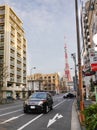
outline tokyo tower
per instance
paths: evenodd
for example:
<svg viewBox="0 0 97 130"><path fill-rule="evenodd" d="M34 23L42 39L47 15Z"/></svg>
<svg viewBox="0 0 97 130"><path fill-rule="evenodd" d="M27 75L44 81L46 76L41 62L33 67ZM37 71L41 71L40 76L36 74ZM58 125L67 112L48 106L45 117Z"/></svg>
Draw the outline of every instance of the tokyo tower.
<svg viewBox="0 0 97 130"><path fill-rule="evenodd" d="M68 60L67 49L66 43L64 47L65 55L65 79L68 81L72 81L70 71Z"/></svg>

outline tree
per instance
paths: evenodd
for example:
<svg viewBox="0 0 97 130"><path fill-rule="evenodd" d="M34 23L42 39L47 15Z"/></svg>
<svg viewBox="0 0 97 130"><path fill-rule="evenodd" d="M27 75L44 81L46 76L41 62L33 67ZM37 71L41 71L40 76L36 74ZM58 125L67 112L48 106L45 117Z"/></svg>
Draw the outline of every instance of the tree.
<svg viewBox="0 0 97 130"><path fill-rule="evenodd" d="M0 90L2 88L4 84L4 80L8 77L8 66L5 66L5 64L0 64Z"/></svg>

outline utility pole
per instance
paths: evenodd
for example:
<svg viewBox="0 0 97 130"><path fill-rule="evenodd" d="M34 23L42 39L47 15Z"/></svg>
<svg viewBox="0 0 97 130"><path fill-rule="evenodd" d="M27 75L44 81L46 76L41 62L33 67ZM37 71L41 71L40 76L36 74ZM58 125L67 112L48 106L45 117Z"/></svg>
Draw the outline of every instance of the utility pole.
<svg viewBox="0 0 97 130"><path fill-rule="evenodd" d="M75 82L74 80L75 84L75 89L77 92L78 94L78 89L77 84L78 86L77 79L77 70L76 57L76 53L72 53L71 55L73 59L75 67L75 80L74 78Z"/></svg>
<svg viewBox="0 0 97 130"><path fill-rule="evenodd" d="M81 59L81 55L80 51L81 53L80 44L80 37L79 24L78 10L78 2L79 1L75 0L75 8L76 22L76 26L77 40L77 44L78 58L78 63L79 77L79 83L78 81L79 85L78 86L80 94L79 92L80 95L79 96L80 100L79 98L80 102L80 111L83 111L84 109L84 105L83 92L83 88L82 75L82 70ZM84 121L84 116L81 112L80 114L80 118L81 122Z"/></svg>

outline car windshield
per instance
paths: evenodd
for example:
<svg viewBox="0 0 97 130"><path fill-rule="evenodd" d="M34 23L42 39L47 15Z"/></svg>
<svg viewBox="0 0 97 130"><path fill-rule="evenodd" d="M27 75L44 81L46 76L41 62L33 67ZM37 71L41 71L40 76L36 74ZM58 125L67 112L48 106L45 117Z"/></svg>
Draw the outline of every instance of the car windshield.
<svg viewBox="0 0 97 130"><path fill-rule="evenodd" d="M30 97L30 99L35 98L41 99L45 99L46 97L46 93L33 93Z"/></svg>

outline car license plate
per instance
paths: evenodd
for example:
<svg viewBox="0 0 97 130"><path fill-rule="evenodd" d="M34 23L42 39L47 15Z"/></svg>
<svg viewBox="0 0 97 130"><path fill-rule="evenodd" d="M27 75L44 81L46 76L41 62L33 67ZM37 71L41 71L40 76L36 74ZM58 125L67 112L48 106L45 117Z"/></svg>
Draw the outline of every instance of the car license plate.
<svg viewBox="0 0 97 130"><path fill-rule="evenodd" d="M35 106L30 106L31 109L35 109Z"/></svg>

